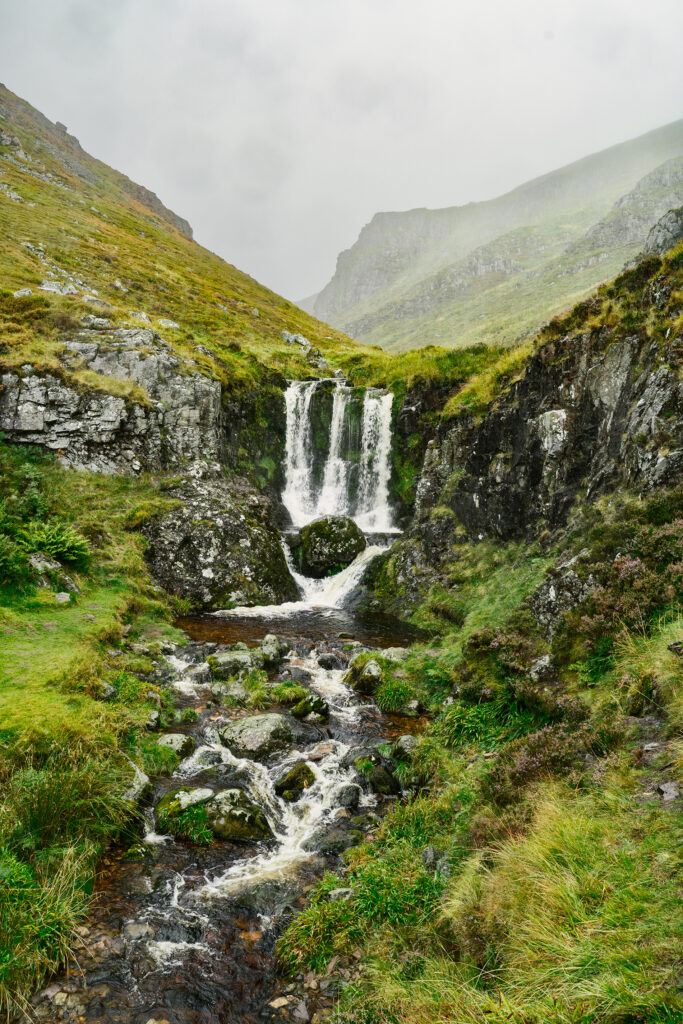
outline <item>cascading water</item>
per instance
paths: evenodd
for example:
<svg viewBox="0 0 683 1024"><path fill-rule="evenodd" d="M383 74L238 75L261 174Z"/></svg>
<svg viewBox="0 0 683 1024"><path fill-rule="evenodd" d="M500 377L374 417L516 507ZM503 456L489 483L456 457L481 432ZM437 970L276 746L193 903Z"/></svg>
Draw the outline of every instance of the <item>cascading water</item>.
<svg viewBox="0 0 683 1024"><path fill-rule="evenodd" d="M359 400L343 378L334 382L328 447L321 484L316 485L311 415L312 402L320 389L321 381L292 381L285 394L287 421L285 460L285 486L281 498L290 515L294 526L298 529L317 517L332 515L350 515L366 533L396 533L389 498L389 485L391 473L391 422L393 395L375 388L367 388L362 404L362 434L359 455L349 451L348 431L345 427L349 407Z"/></svg>
<svg viewBox="0 0 683 1024"><path fill-rule="evenodd" d="M183 1024L209 1020L222 1024L273 1017L272 1009L300 996L279 997L273 950L278 928L299 896L302 877L311 880L345 843L345 829L372 828L371 809L381 810L388 797L376 794L358 768L358 756L374 756L378 742L387 737L389 725L372 702L360 703L343 678L352 654L341 638L350 630L378 646L405 642L406 634L342 611L373 557L387 549L389 533L396 533L389 501L392 394L369 387L362 398L344 380L292 382L286 392L287 427L283 500L297 529L321 515L349 514L371 538L364 551L344 570L326 579L308 579L296 570L287 544L283 545L290 570L300 589L301 601L271 607L235 608L211 617L210 643L181 646L166 662L178 702L197 717L196 724L170 726L191 734L197 749L182 761L171 779L156 781L155 802L171 788L189 787L215 793L234 786L244 791L268 819L273 839L243 847L222 841L200 848L156 833L153 809L148 808L143 856L128 862L115 859L108 891L101 893L87 930L89 938L76 981L74 973L61 988L51 985L35 1004L40 1020L53 1021L52 998L68 1000L68 1009L88 1021L110 1019L129 1024L158 1019ZM323 715L307 714L308 732L287 748L258 761L234 756L221 740L220 725L255 711L228 704L212 685L211 653L221 644L244 638L251 642L273 629L286 638L293 650L261 682L267 691L277 682L296 682L327 707ZM288 770L304 764L310 784L291 802L278 793L277 783ZM269 704L278 715L294 723L289 705ZM245 678L230 684L244 691ZM193 721L180 715L176 723Z"/></svg>

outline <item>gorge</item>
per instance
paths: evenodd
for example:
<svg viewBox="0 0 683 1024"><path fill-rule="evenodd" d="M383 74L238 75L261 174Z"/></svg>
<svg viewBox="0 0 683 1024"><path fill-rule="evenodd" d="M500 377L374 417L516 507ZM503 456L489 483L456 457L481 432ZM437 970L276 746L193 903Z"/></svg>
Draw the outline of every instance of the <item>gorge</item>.
<svg viewBox="0 0 683 1024"><path fill-rule="evenodd" d="M61 1024L254 1024L261 1020L346 1024L677 1024L682 1018L679 941L681 800L683 780L683 212L677 205L645 229L680 180L670 149L679 145L680 124L659 131L665 175L604 217L597 240L606 247L638 208L624 270L620 245L609 255L616 276L517 345L419 349L396 356L352 341L197 245L188 224L147 191L88 155L73 136L0 85L0 1010L9 1019ZM623 184L618 152L610 157L614 188Z"/></svg>

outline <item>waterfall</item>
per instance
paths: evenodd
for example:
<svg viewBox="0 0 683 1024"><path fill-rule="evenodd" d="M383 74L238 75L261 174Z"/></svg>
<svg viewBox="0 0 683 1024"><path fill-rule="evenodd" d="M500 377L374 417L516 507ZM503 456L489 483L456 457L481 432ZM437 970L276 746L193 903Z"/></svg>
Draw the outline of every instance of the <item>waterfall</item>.
<svg viewBox="0 0 683 1024"><path fill-rule="evenodd" d="M322 489L315 510L316 516L335 515L347 515L349 511L348 479L349 463L343 458L342 447L344 420L349 396L349 390L342 381L338 381L334 392L330 436L329 452L326 464Z"/></svg>
<svg viewBox="0 0 683 1024"><path fill-rule="evenodd" d="M282 499L295 527L299 528L317 517L328 515L351 515L363 530L370 533L396 533L389 498L389 485L391 473L391 421L393 394L374 388L367 388L362 405L362 428L360 460L349 449L349 433L346 422L349 406L358 400L344 379L335 380L329 435L329 443L321 485L316 487L314 475L314 452L311 418L311 404L320 381L292 381L286 391L287 429L285 460L285 484ZM357 480L357 494L353 487Z"/></svg>
<svg viewBox="0 0 683 1024"><path fill-rule="evenodd" d="M356 511L357 524L366 532L390 532L393 528L392 512L389 503L389 494L391 442L391 420L393 395L368 388L364 397L362 446L359 490Z"/></svg>
<svg viewBox="0 0 683 1024"><path fill-rule="evenodd" d="M282 495L282 502L288 510L295 526L300 526L311 520L316 514L312 472L313 447L310 414L311 401L319 381L292 381L285 394L286 409L285 488Z"/></svg>

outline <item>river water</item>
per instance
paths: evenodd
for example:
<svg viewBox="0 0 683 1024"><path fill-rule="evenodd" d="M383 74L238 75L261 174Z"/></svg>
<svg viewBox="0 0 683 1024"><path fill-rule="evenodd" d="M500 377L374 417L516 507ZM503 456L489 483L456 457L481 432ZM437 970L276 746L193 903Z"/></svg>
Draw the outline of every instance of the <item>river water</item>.
<svg viewBox="0 0 683 1024"><path fill-rule="evenodd" d="M339 867L341 849L361 839L395 797L379 796L360 782L348 753L392 738L405 729L383 716L369 699L357 697L343 681L350 659L361 645L378 649L409 645L416 631L385 616L349 612L348 604L371 559L388 548L396 533L388 498L392 395L370 389L364 395L360 467L351 467L342 444L344 413L352 391L339 379L335 383L327 459L321 485L316 489L310 471L312 437L308 414L318 382L293 382L287 393L286 485L282 498L296 527L325 512L350 513L370 535L367 548L348 569L327 580L311 580L297 573L283 544L300 596L297 602L182 618L178 624L190 641L165 654L163 672L178 709L192 708L198 716L191 724L170 727L193 736L196 749L181 762L173 777L157 779L145 814L144 835L133 856L122 848L111 852L100 866L92 912L79 931L82 947L70 969L35 997L32 1012L42 1021L117 1022L121 1024L239 1024L283 1018L283 1009L270 1005L287 984L277 973L273 950L277 936L305 903L306 891L326 869ZM285 640L290 652L270 674L271 680L293 678L324 699L330 716L304 741L261 762L237 758L218 740L218 725L254 712L220 705L212 697L208 655L237 642L253 647L270 632ZM180 786L241 789L265 812L274 838L246 845L221 841L201 847L155 832L153 806L167 792ZM291 804L276 794L275 784L288 768L305 760L315 781ZM294 1019L307 1020L300 1003ZM354 489L348 484L353 471L358 475ZM349 786L357 790L349 805Z"/></svg>

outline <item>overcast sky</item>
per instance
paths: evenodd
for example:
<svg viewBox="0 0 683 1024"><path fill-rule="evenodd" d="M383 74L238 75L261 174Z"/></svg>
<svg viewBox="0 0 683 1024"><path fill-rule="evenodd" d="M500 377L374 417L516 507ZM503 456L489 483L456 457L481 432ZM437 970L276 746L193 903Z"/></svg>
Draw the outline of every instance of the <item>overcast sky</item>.
<svg viewBox="0 0 683 1024"><path fill-rule="evenodd" d="M297 300L319 289L332 276L338 251L351 245L363 225L379 210L448 206L497 195L539 174L683 116L682 0L386 0L0 0L0 80L53 120L62 120L88 151L158 193L162 200L192 223L197 240L280 293Z"/></svg>

